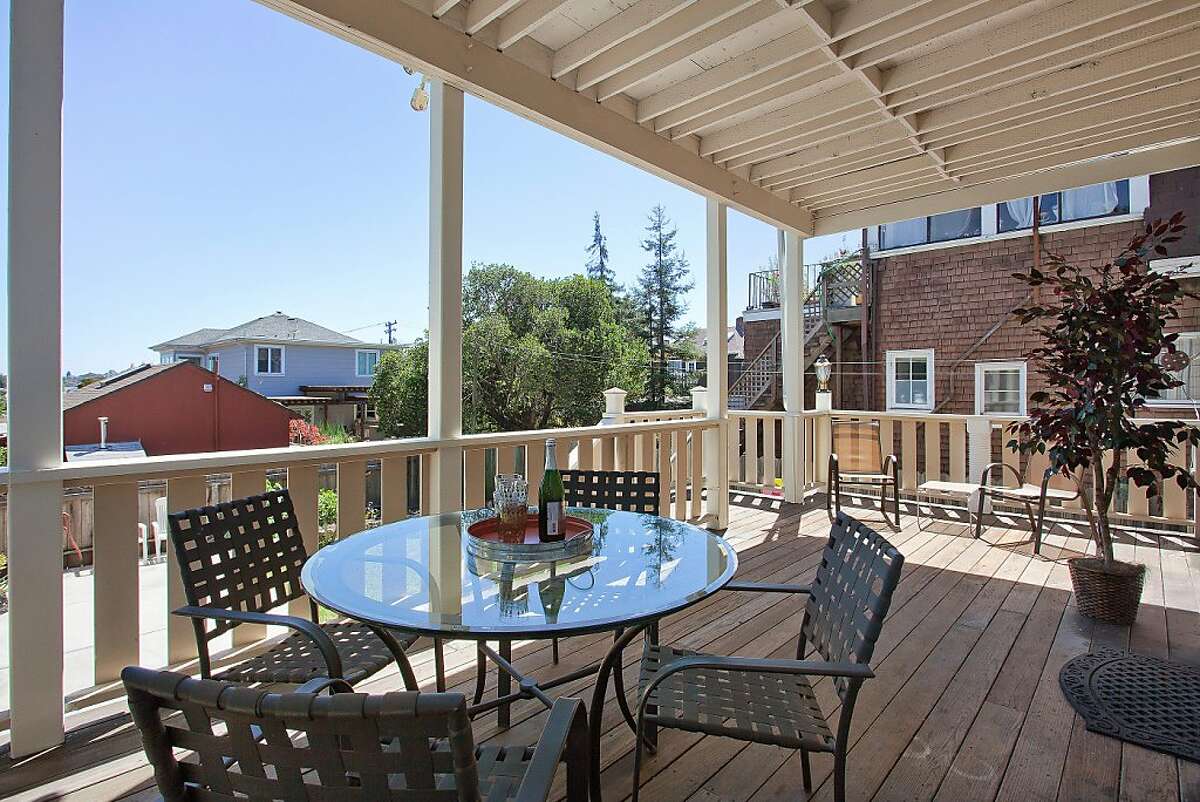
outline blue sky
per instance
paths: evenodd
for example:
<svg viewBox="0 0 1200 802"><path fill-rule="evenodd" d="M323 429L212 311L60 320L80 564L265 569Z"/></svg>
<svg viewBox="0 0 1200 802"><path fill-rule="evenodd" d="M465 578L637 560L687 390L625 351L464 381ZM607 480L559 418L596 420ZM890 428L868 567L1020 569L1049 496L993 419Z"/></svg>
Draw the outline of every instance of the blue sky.
<svg viewBox="0 0 1200 802"><path fill-rule="evenodd" d="M117 368L154 358L147 346L204 326L231 326L278 309L372 341L383 337L381 321L397 319L402 340L422 333L427 322L428 114L413 113L407 102L416 83L400 67L246 0L67 0L63 240L64 368L76 372ZM464 261L504 261L546 277L582 271L594 212L599 211L619 280L630 283L646 259L639 245L649 207L661 202L676 224L695 279L688 316L703 324L704 201L702 197L486 103L467 98ZM730 318L745 304L746 277L775 251L774 229L733 211L729 222ZM806 261L813 261L840 245L840 236L807 242ZM5 39L0 64L9 64ZM0 84L7 106L7 74ZM6 148L0 174L7 181Z"/></svg>

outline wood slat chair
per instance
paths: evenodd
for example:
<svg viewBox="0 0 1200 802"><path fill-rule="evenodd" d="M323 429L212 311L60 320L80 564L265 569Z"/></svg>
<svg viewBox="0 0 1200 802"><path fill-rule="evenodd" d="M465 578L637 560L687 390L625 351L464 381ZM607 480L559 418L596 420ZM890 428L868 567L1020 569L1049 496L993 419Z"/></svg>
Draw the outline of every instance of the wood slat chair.
<svg viewBox="0 0 1200 802"><path fill-rule="evenodd" d="M982 538L982 517L987 500L1023 504L1031 528L1035 554L1040 554L1044 522L1047 503L1051 501L1061 503L1079 500L1080 494L1074 480L1055 473L1048 467L1043 470L1041 477L1031 476L1036 470L1032 458L1026 466L1027 475L1023 476L1014 465L1003 462L994 462L987 465L981 474L975 534L975 539ZM1014 485L994 484L993 479L998 472L1002 481L1006 471L1016 480ZM1037 503L1036 516L1032 506Z"/></svg>
<svg viewBox="0 0 1200 802"><path fill-rule="evenodd" d="M832 437L832 448L829 459L826 494L826 509L831 519L841 511L840 498L842 485L873 487L880 490L880 510L886 523L900 529L899 471L898 462L894 454L884 455L880 437L880 422L852 419L835 419L831 421ZM892 488L895 521L889 521L887 514L887 488Z"/></svg>
<svg viewBox="0 0 1200 802"><path fill-rule="evenodd" d="M141 733L144 750L164 800L339 800L343 802L393 800L397 802L550 800L558 764L567 763L566 800L577 802L587 800L589 759L588 734L583 704L576 699L557 699L536 747L475 745L464 695L456 693L393 692L380 695L353 693L345 680L317 678L286 694L132 666L121 672L132 717ZM193 753L181 761L176 750Z"/></svg>
<svg viewBox="0 0 1200 802"><path fill-rule="evenodd" d="M245 683L303 683L315 677L341 678L354 685L395 661L410 691L419 688L404 650L416 640L416 635L371 628L357 622L339 621L320 624L317 605L309 598L311 620L269 612L289 601L307 597L300 583L301 570L308 557L288 490L278 490L229 502L168 514L169 530L188 604L173 613L193 620L202 677ZM209 645L213 639L243 623L280 625L295 633L266 651L212 675Z"/></svg>
<svg viewBox="0 0 1200 802"><path fill-rule="evenodd" d="M647 726L680 729L800 750L804 789L811 793L810 751L834 754L834 794L836 802L845 800L846 755L856 698L863 681L874 676L869 663L905 559L884 537L842 512L838 512L813 583L806 589L808 595L795 660L715 656L673 646L646 644L641 667L632 799L637 800L644 736ZM835 736L813 691L810 677L831 676L842 705ZM738 586L730 589L796 592L796 586ZM813 648L813 659L803 659L808 645Z"/></svg>

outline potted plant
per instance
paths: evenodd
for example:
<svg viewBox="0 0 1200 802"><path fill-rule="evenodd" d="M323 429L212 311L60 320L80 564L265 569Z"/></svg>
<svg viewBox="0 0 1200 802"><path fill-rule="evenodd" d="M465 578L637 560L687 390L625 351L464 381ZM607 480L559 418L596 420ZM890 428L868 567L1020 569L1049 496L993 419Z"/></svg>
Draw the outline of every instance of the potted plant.
<svg viewBox="0 0 1200 802"><path fill-rule="evenodd" d="M1076 267L1059 255L1047 255L1048 270L1012 274L1035 290L1029 303L1012 313L1025 325L1037 324L1044 343L1027 354L1047 387L1030 395L1032 409L1027 420L1008 425L1010 450L1048 454L1050 470L1075 480L1098 556L1072 558L1068 564L1079 610L1092 619L1130 624L1136 616L1146 568L1114 559L1111 507L1122 476L1156 496L1159 482L1175 481L1183 490L1200 488L1189 469L1170 462L1173 450L1200 443L1200 431L1176 420L1134 421L1147 399L1184 384L1163 365L1177 359L1176 334L1166 332L1169 322L1178 318L1177 302L1188 294L1172 274L1149 271L1148 261L1154 255L1166 256L1166 244L1177 241L1184 228L1181 213L1168 220L1149 224L1114 261L1095 270ZM1128 464L1130 454L1137 454L1137 462Z"/></svg>

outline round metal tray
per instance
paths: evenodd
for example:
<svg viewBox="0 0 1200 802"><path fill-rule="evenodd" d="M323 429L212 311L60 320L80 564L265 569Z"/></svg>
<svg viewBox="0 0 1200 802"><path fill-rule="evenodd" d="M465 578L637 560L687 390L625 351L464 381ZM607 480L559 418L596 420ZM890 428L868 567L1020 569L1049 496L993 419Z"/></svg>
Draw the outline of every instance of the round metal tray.
<svg viewBox="0 0 1200 802"><path fill-rule="evenodd" d="M574 516L565 516L566 536L563 541L541 542L538 538L538 525L536 512L531 511L523 542L507 542L499 540L497 528L498 518L491 517L475 522L468 527L467 548L469 554L482 559L501 562L531 562L565 560L588 553L592 550L594 529L591 522Z"/></svg>

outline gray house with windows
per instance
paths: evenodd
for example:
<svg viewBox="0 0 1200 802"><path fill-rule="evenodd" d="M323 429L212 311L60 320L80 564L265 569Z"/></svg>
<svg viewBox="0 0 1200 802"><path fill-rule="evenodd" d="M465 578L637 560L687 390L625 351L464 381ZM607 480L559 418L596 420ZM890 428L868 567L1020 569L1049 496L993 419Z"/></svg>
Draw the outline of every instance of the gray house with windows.
<svg viewBox="0 0 1200 802"><path fill-rule="evenodd" d="M366 406L367 394L382 352L401 346L368 343L308 321L278 311L228 329L204 328L152 346L163 364L185 361L193 362L285 405L311 411L313 421L362 426L364 435L369 421Z"/></svg>

